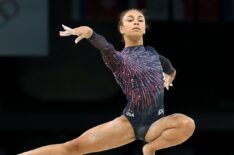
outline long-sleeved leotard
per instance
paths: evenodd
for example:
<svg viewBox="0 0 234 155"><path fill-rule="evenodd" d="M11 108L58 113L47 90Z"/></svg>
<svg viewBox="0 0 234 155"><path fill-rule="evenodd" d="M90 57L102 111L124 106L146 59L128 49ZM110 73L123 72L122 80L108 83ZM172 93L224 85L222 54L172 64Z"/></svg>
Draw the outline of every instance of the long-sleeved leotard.
<svg viewBox="0 0 234 155"><path fill-rule="evenodd" d="M151 124L160 118L164 116L164 109L163 102L164 92L163 77L162 73L170 74L174 72L174 69L169 60L163 56L159 55L157 51L152 47L149 46L145 47L143 45L137 46L133 46L124 48L121 52L116 51L112 44L106 41L106 40L103 36L99 35L94 32L92 36L88 39L94 46L100 50L105 63L112 71L115 78L120 87L127 97L128 103L126 107L123 112L130 122L135 132L136 139L144 140L145 135L149 128Z"/></svg>

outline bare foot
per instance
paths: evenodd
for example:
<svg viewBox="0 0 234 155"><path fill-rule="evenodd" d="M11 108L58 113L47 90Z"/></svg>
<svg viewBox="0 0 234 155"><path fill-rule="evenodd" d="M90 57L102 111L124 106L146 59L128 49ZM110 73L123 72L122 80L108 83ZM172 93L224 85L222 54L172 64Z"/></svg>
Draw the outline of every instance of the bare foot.
<svg viewBox="0 0 234 155"><path fill-rule="evenodd" d="M153 150L146 144L147 145L144 145L142 150L144 155L155 155L155 151Z"/></svg>

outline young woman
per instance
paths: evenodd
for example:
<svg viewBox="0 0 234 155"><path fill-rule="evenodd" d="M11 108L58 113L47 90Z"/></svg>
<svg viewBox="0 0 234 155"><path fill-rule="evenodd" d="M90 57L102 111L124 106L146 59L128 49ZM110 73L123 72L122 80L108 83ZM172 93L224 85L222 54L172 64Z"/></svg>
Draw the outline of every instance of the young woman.
<svg viewBox="0 0 234 155"><path fill-rule="evenodd" d="M142 140L147 142L142 149L144 155L154 155L156 151L183 143L192 135L195 129L195 124L193 120L187 116L178 113L167 116L164 116L163 97L164 99L164 86L167 90L171 86L176 74L176 71L171 64L169 60L158 53L153 47L149 46L145 47L143 44L143 35L145 34L147 26L143 12L134 8L129 10L125 11L120 15L119 26L119 30L123 37L125 45L124 49L120 52L116 51L113 45L106 41L105 38L95 32L89 26L82 26L75 28L70 28L63 25L64 31L60 31L60 36L63 37L73 35L77 36L74 43L76 43L85 38L93 45L100 50L104 61L108 68L112 71L115 78L125 94L127 98L128 102L126 107L123 111L122 115L111 121L97 126L88 130L76 139L64 143L45 146L20 154L21 155L80 155L107 150L125 145L134 141L135 140Z"/></svg>

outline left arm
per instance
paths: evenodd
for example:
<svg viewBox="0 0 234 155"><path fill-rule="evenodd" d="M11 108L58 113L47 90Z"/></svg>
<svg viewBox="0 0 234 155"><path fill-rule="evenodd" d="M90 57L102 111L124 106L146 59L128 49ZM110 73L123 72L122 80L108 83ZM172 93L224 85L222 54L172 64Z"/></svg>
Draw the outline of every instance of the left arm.
<svg viewBox="0 0 234 155"><path fill-rule="evenodd" d="M175 70L175 69L172 65L170 61L170 60L165 57L161 55L159 55L159 58L162 65L163 71L164 73L168 74L172 74Z"/></svg>
<svg viewBox="0 0 234 155"><path fill-rule="evenodd" d="M170 61L165 57L161 55L159 56L160 60L160 61L162 65L163 70L164 74L163 72L164 82L164 87L168 90L169 90L169 86L173 86L172 83L174 80L176 75L176 71L174 67L172 65Z"/></svg>

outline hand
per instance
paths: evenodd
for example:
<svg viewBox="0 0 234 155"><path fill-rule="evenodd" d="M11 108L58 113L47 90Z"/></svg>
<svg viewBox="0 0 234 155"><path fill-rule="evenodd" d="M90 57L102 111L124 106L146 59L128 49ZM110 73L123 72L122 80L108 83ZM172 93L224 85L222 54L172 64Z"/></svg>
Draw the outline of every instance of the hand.
<svg viewBox="0 0 234 155"><path fill-rule="evenodd" d="M87 39L91 37L93 33L93 31L90 27L86 26L82 26L75 28L70 28L64 25L62 25L62 26L64 30L65 31L60 31L60 36L64 37L74 35L78 36L75 40L76 45L80 40L81 40L85 38Z"/></svg>
<svg viewBox="0 0 234 155"><path fill-rule="evenodd" d="M172 82L174 81L176 75L176 71L173 72L173 73L169 75L170 74L167 74L163 73L164 87L168 90L169 90L169 86L173 87L171 86L173 86Z"/></svg>

